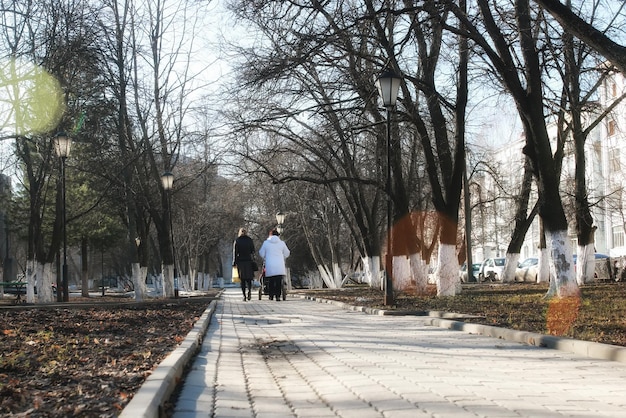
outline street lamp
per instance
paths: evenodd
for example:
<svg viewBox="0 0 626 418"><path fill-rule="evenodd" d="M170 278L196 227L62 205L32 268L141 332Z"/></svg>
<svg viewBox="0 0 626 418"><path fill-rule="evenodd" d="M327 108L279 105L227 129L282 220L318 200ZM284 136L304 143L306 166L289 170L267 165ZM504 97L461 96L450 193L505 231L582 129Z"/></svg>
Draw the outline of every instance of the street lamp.
<svg viewBox="0 0 626 418"><path fill-rule="evenodd" d="M387 112L387 122L386 126L387 134L387 176L386 180L387 202L387 251L385 263L385 284L384 305L391 305L394 303L392 278L393 272L392 233L392 181L391 158L392 143L391 142L391 110L395 107L397 99L399 87L402 80L400 76L387 67L381 74L376 81L376 86L382 99Z"/></svg>
<svg viewBox="0 0 626 418"><path fill-rule="evenodd" d="M277 227L278 228L276 228L279 234L282 234L283 230L283 224L285 220L286 215L283 213L279 211L276 215Z"/></svg>
<svg viewBox="0 0 626 418"><path fill-rule="evenodd" d="M54 139L54 146L56 154L61 160L62 195L62 226L63 248L62 282L63 299L64 303L69 301L68 275L67 262L67 242L66 219L66 185L65 166L66 160L70 153L72 142L71 138L64 132L59 132Z"/></svg>
<svg viewBox="0 0 626 418"><path fill-rule="evenodd" d="M172 189L173 185L174 177L173 173L169 172L165 172L161 175L161 179L164 190L169 192Z"/></svg>
<svg viewBox="0 0 626 418"><path fill-rule="evenodd" d="M172 260L173 264L174 284L174 294L175 298L178 298L178 282L176 264L175 247L174 242L172 218L171 203L171 191L173 187L174 176L170 171L162 173L161 178L163 189L168 193L167 200L169 221L170 233L170 237L172 248Z"/></svg>

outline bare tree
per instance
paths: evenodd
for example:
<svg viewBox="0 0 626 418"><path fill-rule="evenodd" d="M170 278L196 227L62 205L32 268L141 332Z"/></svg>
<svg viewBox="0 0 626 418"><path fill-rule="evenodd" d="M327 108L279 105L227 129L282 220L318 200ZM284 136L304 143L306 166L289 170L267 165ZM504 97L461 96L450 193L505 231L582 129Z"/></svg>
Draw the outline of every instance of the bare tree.
<svg viewBox="0 0 626 418"><path fill-rule="evenodd" d="M572 10L569 3L565 5L558 0L532 0L546 10L556 19L567 32L574 35L587 45L593 48L609 60L624 73L626 73L626 46L620 44L607 35L605 31L593 25L593 22L587 22ZM610 20L614 19L621 15L623 21L626 4L621 3Z"/></svg>
<svg viewBox="0 0 626 418"><path fill-rule="evenodd" d="M50 191L49 181L54 178L51 140L57 130L64 130L71 133L80 118L80 108L88 105L89 101L81 91L86 85L85 73L93 73L94 61L94 41L97 37L90 22L93 15L88 7L81 13L76 13L77 9L73 3L53 4L46 2L14 2L6 5L3 15L17 18L3 28L10 50L6 52L9 57L23 60L20 71L30 68L35 70L30 81L28 76L21 78L26 84L14 83L12 95L16 101L12 107L12 114L15 119L16 152L24 170L24 187L28 194L30 211L26 275L28 280L27 301L35 302L34 286L38 288L38 301L49 303L52 299L52 264L60 249L62 221L61 215L60 182L57 188L56 214L50 237L46 222L50 200L46 197ZM25 92L38 92L39 98L23 96ZM39 62L41 66L28 65L27 62ZM62 287L58 285L59 297L63 295ZM28 111L23 106L36 106ZM54 82L41 83L47 80L54 80ZM48 103L47 109L42 103Z"/></svg>
<svg viewBox="0 0 626 418"><path fill-rule="evenodd" d="M520 185L519 192L515 198L515 209L514 224L510 242L507 251L507 258L502 279L503 282L510 282L514 281L520 253L526 234L535 218L538 211L538 205L534 204L532 208L529 209L532 188L532 173L530 161L527 157L524 157L523 174Z"/></svg>
<svg viewBox="0 0 626 418"><path fill-rule="evenodd" d="M451 296L460 292L460 282L456 249L459 210L465 165L465 117L468 99L468 73L469 49L466 37L449 37L448 29L464 25L461 20L456 21L445 8L441 8L434 2L426 1L422 7L414 7L412 2L404 2L405 8L393 13L406 14L411 25L406 34L414 46L416 61L406 61L412 66L402 71L416 92L414 97L408 89L408 84L404 84L402 104L406 110L406 116L415 130L424 155L433 204L439 216L439 254L436 272L437 294L441 296ZM383 28L378 27L378 36L394 68L402 68L403 59L396 57L393 38L385 39ZM445 85L437 74L443 58L443 46L454 59L445 63L454 69L454 80ZM408 205L400 200L406 195L397 191L395 219L402 218L409 210ZM427 117L422 112L420 94L425 98ZM461 10L465 10L465 0L458 4ZM397 186L399 174L397 169L394 173ZM370 11L374 10L373 5L369 3ZM398 45L407 43L402 39Z"/></svg>
<svg viewBox="0 0 626 418"><path fill-rule="evenodd" d="M106 37L109 48L105 50L108 67L108 75L118 107L117 130L117 149L122 161L117 182L126 209L123 218L128 227L128 252L136 255L133 264L133 277L137 298L142 298L142 290L147 271L149 235L152 227L156 229L158 240L158 252L163 264L163 296L174 297L175 258L171 217L177 215L171 212L175 205L170 206L170 200L182 192L186 184L206 169L206 165L196 173L184 168L176 173L181 148L185 141L207 140L205 135L192 135L183 122L190 114L191 97L198 85L192 84L196 73L189 64L194 50L193 38L198 28L199 19L203 16L198 7L186 2L157 1L140 4L130 1L107 3L110 20L103 20L102 30ZM173 192L164 190L160 177L166 171L178 174Z"/></svg>
<svg viewBox="0 0 626 418"><path fill-rule="evenodd" d="M363 250L364 257L380 255L381 220L383 189L380 155L385 155L385 118L373 97L373 77L386 65L402 72L407 82L403 90L400 139L392 149L393 188L386 191L394 201L394 222L408 218L414 203L424 201L414 196L424 191L424 186L408 190L405 175L415 169L414 159L408 160L406 156L414 157L427 148L426 166L436 198L435 206L446 223L440 230L440 243L451 246L450 254L440 266L441 294L454 294L458 289L458 266L455 255L456 233L463 163L464 113L467 91L465 71L467 48L459 47L461 73L457 101L451 107L434 85L436 64L440 51L443 26L436 24L441 17L431 1L428 12L412 5L395 9L400 2L390 1L379 11L373 2L366 2L362 10L314 2L311 9L297 7L293 4L270 2L260 5L238 4L237 10L244 16L258 23L273 49L265 56L259 56L259 50L245 52L249 59L244 68L255 69L246 74L246 86L279 87L281 104L265 91L260 97L270 104L254 110L254 118L246 118L245 129L269 132L298 147L287 147L284 142L276 143L275 152L290 152L306 160L307 173L278 173L265 170L261 157L249 156L276 182L296 180L326 185L339 184L348 205L345 211L350 231L358 232L354 240ZM418 253L420 245L413 226L408 234L392 244L393 255L409 255L415 263L422 262ZM421 91L428 99L430 116L421 118L415 91ZM276 21L272 16L292 14L298 17L296 25L287 20ZM433 26L416 30L410 22L421 22L422 18ZM457 123L452 127L453 135L448 135L447 113ZM425 41L433 33L435 40L429 55ZM403 58L395 55L407 45L414 47ZM358 107L348 105L359 101L365 104L365 113L358 113ZM303 115L316 117L322 123L304 122ZM293 92L307 99L306 106L292 96ZM373 53L377 49L385 51L383 59ZM364 126L357 137L352 126ZM426 70L416 72L417 62ZM370 152L376 157L365 160ZM262 109L271 109L262 115ZM341 142L332 142L335 137Z"/></svg>
<svg viewBox="0 0 626 418"><path fill-rule="evenodd" d="M558 296L570 296L578 294L578 287L572 277L573 268L571 244L567 238L567 221L559 192L559 172L558 162L552 154L550 140L545 120L545 100L543 94L543 77L537 37L537 20L533 18L528 0L515 0L513 14L508 14L497 5L491 5L487 0L478 0L478 6L484 27L478 28L473 21L469 20L464 12L457 9L456 14L466 22L468 36L485 51L487 57L514 100L521 117L526 137L526 144L523 151L530 159L532 170L537 182L539 201L539 215L543 218L550 253L551 265L554 269ZM519 48L522 57L516 56L511 39L519 39ZM516 24L506 21L506 16L515 16ZM505 32L505 28L512 28L511 32Z"/></svg>
<svg viewBox="0 0 626 418"><path fill-rule="evenodd" d="M578 250L576 277L579 286L593 279L595 268L595 232L597 228L593 223L591 208L593 204L592 200L598 200L602 198L597 192L590 191L587 182L587 168L588 140L592 133L626 96L617 97L604 109L598 109L596 98L599 90L611 75L613 68L608 65L601 65L600 61L588 46L576 40L571 32L558 27L555 31L562 32L562 45L552 46L556 67L563 81L562 99L554 105L554 112L557 116L558 134L564 144L569 138L572 145L574 160L574 171L573 187L564 187L565 191L574 189L572 209L577 234ZM597 1L589 4L592 22L600 11L601 2ZM571 1L567 1L567 7L571 8ZM566 192L565 196L566 202L570 200Z"/></svg>
<svg viewBox="0 0 626 418"><path fill-rule="evenodd" d="M271 48L266 51L258 48L244 51L247 61L240 67L243 83L248 92L246 107L251 111L242 113L240 106L234 113L239 154L250 162L242 167L249 172L264 172L273 183L308 182L326 190L341 205L339 210L372 277L378 277L381 240L381 206L383 202L381 158L384 153L383 128L383 118L378 110L374 126L362 107L371 112L375 105L371 99L374 91L373 68L368 56L370 25L361 21L357 11L343 10L338 4L336 10L327 10L325 5L315 2L310 10L281 2L268 2L262 5L246 3L237 5L239 15L254 22L270 41ZM276 166L271 162L288 153L301 162ZM275 14L293 15L297 22L297 31L289 20L275 21ZM322 270L334 272L339 270L329 265ZM332 282L342 279L338 275Z"/></svg>

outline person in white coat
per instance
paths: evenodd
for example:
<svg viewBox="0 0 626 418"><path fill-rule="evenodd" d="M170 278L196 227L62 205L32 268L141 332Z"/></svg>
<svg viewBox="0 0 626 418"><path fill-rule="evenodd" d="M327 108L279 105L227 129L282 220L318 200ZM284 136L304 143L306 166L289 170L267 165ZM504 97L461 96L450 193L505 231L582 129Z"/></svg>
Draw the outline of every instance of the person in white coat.
<svg viewBox="0 0 626 418"><path fill-rule="evenodd" d="M286 269L285 260L290 255L290 251L286 244L279 237L279 232L275 229L271 229L269 236L263 243L259 251L260 256L264 259L265 269L265 278L268 282L268 291L270 300L276 299L278 302L280 299L283 279L286 274Z"/></svg>

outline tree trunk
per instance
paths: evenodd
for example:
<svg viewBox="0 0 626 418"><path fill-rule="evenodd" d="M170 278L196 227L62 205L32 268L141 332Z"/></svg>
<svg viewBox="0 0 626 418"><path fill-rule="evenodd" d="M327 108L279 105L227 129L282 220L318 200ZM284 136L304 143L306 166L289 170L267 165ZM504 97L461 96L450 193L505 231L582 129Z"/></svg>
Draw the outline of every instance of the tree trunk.
<svg viewBox="0 0 626 418"><path fill-rule="evenodd" d="M437 296L454 296L460 293L461 288L460 278L458 272L458 267L456 252L456 246L449 244L440 244L439 249L439 260L438 269L436 272Z"/></svg>
<svg viewBox="0 0 626 418"><path fill-rule="evenodd" d="M162 288L162 297L169 298L174 298L174 264L162 264L162 275L163 279Z"/></svg>
<svg viewBox="0 0 626 418"><path fill-rule="evenodd" d="M26 286L26 302L30 304L36 303L35 289L37 278L36 263L34 259L28 259L26 262L26 268L25 273L27 285ZM58 288L57 291L61 291Z"/></svg>
<svg viewBox="0 0 626 418"><path fill-rule="evenodd" d="M618 44L606 35L605 30L601 31L597 29L583 20L568 7L563 4L560 0L532 0L536 3L549 12L563 27L566 31L570 32L603 55L623 72L626 73L626 46Z"/></svg>
<svg viewBox="0 0 626 418"><path fill-rule="evenodd" d="M550 271L554 278L554 282L556 286L556 295L561 298L564 297L576 297L580 295L579 290L575 280L573 280L574 274L574 267L572 251L568 236L567 229L560 231L548 231L546 234L547 248L550 255L551 265Z"/></svg>
<svg viewBox="0 0 626 418"><path fill-rule="evenodd" d="M532 184L532 175L531 164L528 158L524 158L524 171L519 198L516 201L516 210L514 227L510 242L507 251L505 269L503 273L502 281L506 283L514 281L518 260L519 262L520 253L525 237L538 211L538 205L534 206L529 214L528 209Z"/></svg>
<svg viewBox="0 0 626 418"><path fill-rule="evenodd" d="M518 253L507 252L505 259L505 267L503 271L501 279L503 283L511 283L515 281L515 276L517 267L519 263L520 255L519 251ZM470 270L467 271L470 272Z"/></svg>
<svg viewBox="0 0 626 418"><path fill-rule="evenodd" d="M89 298L89 293L90 287L88 257L88 242L86 238L82 238L81 241L81 296Z"/></svg>
<svg viewBox="0 0 626 418"><path fill-rule="evenodd" d="M529 159L538 190L538 214L542 217L548 242L548 249L551 259L551 270L554 271L558 296L577 295L577 287L572 275L571 245L567 238L568 225L559 192L560 174L558 160L553 156L544 113L543 74L535 30L528 0L516 0L514 5L519 44L513 47L501 30L501 26L497 22L491 9L492 3L487 0L477 0L486 31L492 40L488 42L484 37L485 30L478 30L461 11L456 16L464 21L493 61L503 82L516 102L526 137L526 144L523 151ZM515 65L516 60L512 54L511 48L518 48L523 57L523 75L518 71Z"/></svg>
<svg viewBox="0 0 626 418"><path fill-rule="evenodd" d="M586 167L585 144L587 139L588 131L583 128L583 115L585 111L584 106L588 106L588 102L581 94L581 72L580 63L577 59L577 51L586 49L580 45L575 45L574 39L571 33L566 31L563 36L565 63L564 85L566 86L565 94L569 102L568 130L561 128L563 137L568 131L572 133L574 144L575 170L575 193L574 200L577 237L579 251L577 260L576 279L578 286L594 279L595 252L594 245L594 234L596 228L593 224L593 218L591 214L586 183ZM567 1L567 7L571 7L571 2Z"/></svg>
<svg viewBox="0 0 626 418"><path fill-rule="evenodd" d="M382 284L381 283L380 257L376 256L370 257L361 257L365 280L369 283L371 288L381 288Z"/></svg>
<svg viewBox="0 0 626 418"><path fill-rule="evenodd" d="M37 263L37 299L38 303L51 303L55 301L55 298L53 294L53 273L52 275L53 267L53 263Z"/></svg>

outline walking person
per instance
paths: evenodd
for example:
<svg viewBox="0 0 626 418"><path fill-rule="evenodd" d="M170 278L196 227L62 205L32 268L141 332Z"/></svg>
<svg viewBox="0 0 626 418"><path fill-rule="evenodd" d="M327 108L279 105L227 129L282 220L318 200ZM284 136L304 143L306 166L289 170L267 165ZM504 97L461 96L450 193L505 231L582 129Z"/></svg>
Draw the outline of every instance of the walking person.
<svg viewBox="0 0 626 418"><path fill-rule="evenodd" d="M275 229L271 229L269 236L263 243L259 251L260 256L265 260L265 278L268 282L268 287L269 299L279 301L281 295L283 279L286 273L285 259L290 255L290 251L284 241L279 238L279 232Z"/></svg>
<svg viewBox="0 0 626 418"><path fill-rule="evenodd" d="M243 227L239 229L238 236L234 242L233 247L233 266L237 267L243 294L243 301L251 300L251 295L252 281L254 274L254 268L253 268L255 249L253 240L247 235L247 230Z"/></svg>

